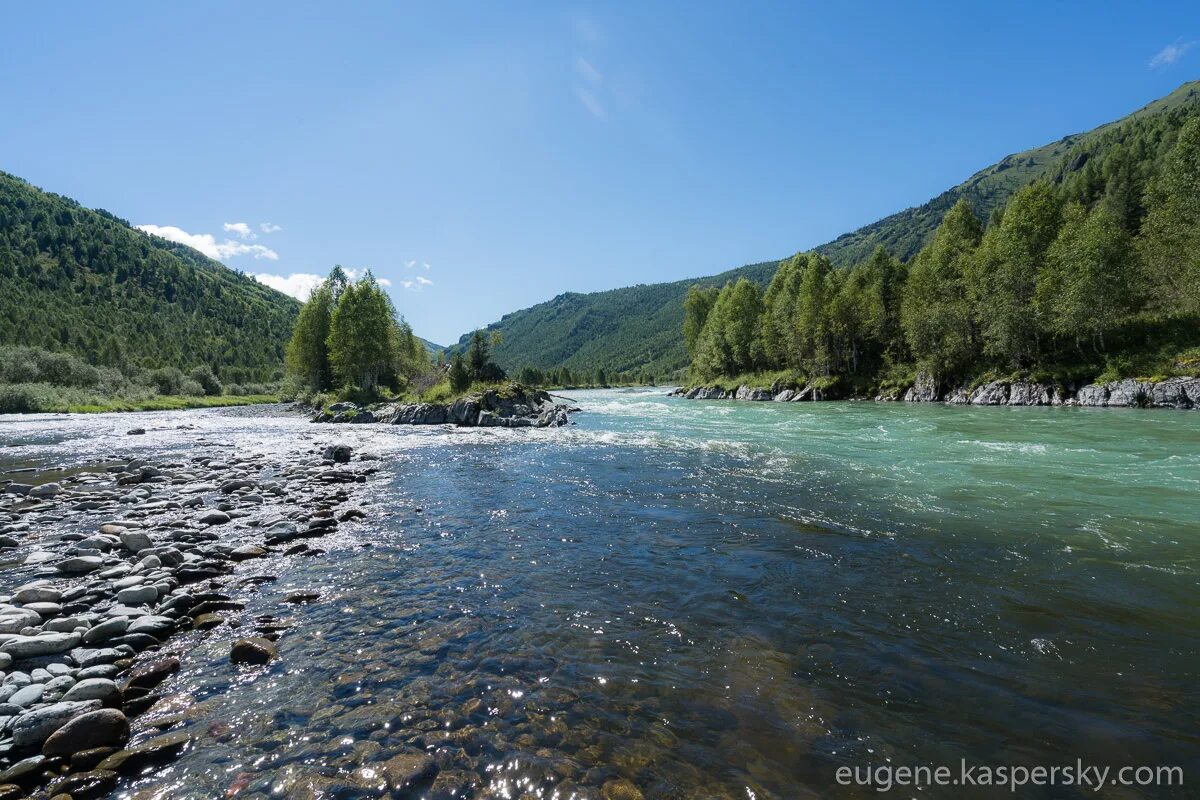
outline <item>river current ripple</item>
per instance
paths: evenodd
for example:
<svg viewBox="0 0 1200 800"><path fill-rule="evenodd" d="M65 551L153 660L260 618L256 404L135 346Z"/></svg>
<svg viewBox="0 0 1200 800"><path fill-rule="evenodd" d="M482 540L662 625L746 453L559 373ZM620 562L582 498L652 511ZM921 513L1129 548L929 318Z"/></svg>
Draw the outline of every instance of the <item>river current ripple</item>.
<svg viewBox="0 0 1200 800"><path fill-rule="evenodd" d="M778 798L878 796L872 789L837 785L838 766L945 764L1175 764L1200 780L1200 594L1200 413L1090 409L984 409L863 403L786 404L688 401L642 390L574 393L577 425L545 432L345 425L338 433L357 450L379 453L382 472L364 491L367 525L323 544L325 555L258 563L280 579L248 598L245 616L280 612L279 599L294 589L318 589L321 600L292 608L276 662L257 671L238 670L227 661L232 631L194 634L183 670L166 685L197 743L169 766L122 784L116 798L288 797L299 775L324 775L327 797L372 797L363 778L394 750L417 748L434 755L440 774L414 796L521 798ZM181 456L199 435L241 452L286 452L314 437L311 424L278 408L90 416L0 417L0 472L28 466L81 468L121 458ZM1166 790L1138 786L1110 796L1150 798ZM1096 796L1060 788L1026 796ZM148 428L144 438L122 435L135 424ZM932 789L923 796L961 796L959 791Z"/></svg>

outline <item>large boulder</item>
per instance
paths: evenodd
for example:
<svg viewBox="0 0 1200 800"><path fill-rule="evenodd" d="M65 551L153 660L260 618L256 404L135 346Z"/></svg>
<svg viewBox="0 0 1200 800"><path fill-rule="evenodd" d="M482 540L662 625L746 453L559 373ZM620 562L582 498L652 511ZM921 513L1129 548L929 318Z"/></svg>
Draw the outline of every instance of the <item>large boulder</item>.
<svg viewBox="0 0 1200 800"><path fill-rule="evenodd" d="M971 395L970 400L971 405L1003 405L1008 401L1009 393L1009 384L999 381L993 381L977 388Z"/></svg>
<svg viewBox="0 0 1200 800"><path fill-rule="evenodd" d="M43 754L49 756L64 756L98 747L109 747L122 745L129 737L129 722L121 711L114 709L101 709L76 716L55 731L46 739L42 749Z"/></svg>
<svg viewBox="0 0 1200 800"><path fill-rule="evenodd" d="M934 402L938 400L940 395L938 384L935 378L929 373L922 371L917 374L914 384L904 395L904 402Z"/></svg>
<svg viewBox="0 0 1200 800"><path fill-rule="evenodd" d="M1051 405L1052 388L1037 383L1022 381L1012 383L1009 389L1008 405L1017 406L1036 406Z"/></svg>
<svg viewBox="0 0 1200 800"><path fill-rule="evenodd" d="M1080 388L1076 395L1076 404L1080 406L1097 407L1106 406L1109 393L1106 385L1098 384L1089 384Z"/></svg>
<svg viewBox="0 0 1200 800"><path fill-rule="evenodd" d="M97 710L102 706L99 700L60 702L27 711L16 718L12 726L13 743L18 747L27 747L41 744L53 733L75 718L89 712Z"/></svg>
<svg viewBox="0 0 1200 800"><path fill-rule="evenodd" d="M1108 394L1107 405L1111 407L1140 407L1148 404L1148 394L1146 388L1138 381L1131 378L1107 384Z"/></svg>
<svg viewBox="0 0 1200 800"><path fill-rule="evenodd" d="M1185 377L1170 378L1148 386L1148 401L1151 406L1158 408L1190 409L1200 403L1200 379Z"/></svg>

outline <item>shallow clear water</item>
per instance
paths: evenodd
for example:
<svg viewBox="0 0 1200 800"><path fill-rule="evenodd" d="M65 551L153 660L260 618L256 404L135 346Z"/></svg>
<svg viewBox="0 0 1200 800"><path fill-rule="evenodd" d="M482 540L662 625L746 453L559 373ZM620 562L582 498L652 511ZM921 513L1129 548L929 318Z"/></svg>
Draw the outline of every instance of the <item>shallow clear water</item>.
<svg viewBox="0 0 1200 800"><path fill-rule="evenodd" d="M155 789L170 797L218 797L235 782L246 796L277 790L287 767L346 778L408 745L435 752L442 770L477 774L481 797L588 797L624 778L650 798L871 796L872 789L839 787L833 777L841 765L990 764L1179 764L1195 777L1200 761L1200 414L1097 409L973 408L864 403L789 404L686 401L647 391L571 392L584 411L560 431L432 430L377 426L312 426L292 416L214 411L65 418L0 418L0 470L13 466L80 466L118 456L180 453L199 437L257 451L337 439L382 454L385 471L365 495L372 514L360 529L339 534L322 557L272 560L243 570L278 574L281 580L247 596L246 617L270 612L296 623L280 642L280 659L263 672L240 672L228 664L229 632L194 637L184 671L171 680L198 743L174 764L121 790ZM289 589L322 588L321 601L295 608L277 603ZM1158 796L1162 789L1130 788L1112 797ZM147 437L123 437L135 423L151 429Z"/></svg>

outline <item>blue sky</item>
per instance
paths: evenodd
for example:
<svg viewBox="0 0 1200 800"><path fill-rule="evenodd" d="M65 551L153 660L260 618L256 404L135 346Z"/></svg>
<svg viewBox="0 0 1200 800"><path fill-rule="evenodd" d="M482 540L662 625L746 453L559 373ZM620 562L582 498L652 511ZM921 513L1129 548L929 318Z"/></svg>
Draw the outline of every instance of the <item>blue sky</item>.
<svg viewBox="0 0 1200 800"><path fill-rule="evenodd" d="M232 266L295 290L336 263L375 270L418 333L439 343L557 294L700 276L812 247L896 210L922 202L1003 156L1119 117L1200 74L1200 15L1194 3L1088 4L619 3L590 5L539 3L155 3L94 4L7 3L0 11L0 169L200 247Z"/></svg>

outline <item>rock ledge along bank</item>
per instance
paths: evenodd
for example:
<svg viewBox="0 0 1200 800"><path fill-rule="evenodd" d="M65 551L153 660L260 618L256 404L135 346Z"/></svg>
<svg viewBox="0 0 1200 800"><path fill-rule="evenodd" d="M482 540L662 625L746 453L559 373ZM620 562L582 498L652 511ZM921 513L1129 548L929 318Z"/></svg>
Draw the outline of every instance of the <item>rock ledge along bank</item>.
<svg viewBox="0 0 1200 800"><path fill-rule="evenodd" d="M337 403L313 415L312 422L434 425L450 424L465 427L555 427L568 425L568 414L579 410L565 403L556 402L549 393L524 387L518 384L512 384L502 389L491 389L461 398L449 404L426 403L397 405L389 404L363 407L347 402Z"/></svg>
<svg viewBox="0 0 1200 800"><path fill-rule="evenodd" d="M248 562L258 558L321 554L307 543L367 516L364 510L351 504L353 490L377 472L370 455L355 456L347 444L280 454L233 456L228 447L201 441L186 462L156 464L140 458L102 472L74 474L51 483L35 472L30 483L0 481L0 563L11 582L23 581L0 600L0 800L30 796L86 798L107 796L122 774L136 774L187 749L194 738L179 710L181 700L164 692L173 674L188 666L189 652L202 635L229 638L232 669L261 669L278 656L274 644L288 628L287 621L268 614L242 620L243 597L277 578L255 572ZM283 602L308 602L318 595L302 593Z"/></svg>
<svg viewBox="0 0 1200 800"><path fill-rule="evenodd" d="M1132 379L1074 387L1028 381L996 380L973 388L961 387L945 391L928 374L920 373L912 387L876 396L875 401L940 402L953 405L1055 406L1190 409L1200 409L1200 378L1176 377L1155 381L1139 381ZM791 387L776 385L768 388L743 385L732 391L715 386L676 389L671 395L703 400L726 399L757 401L792 402L843 399L842 395L833 396L815 386Z"/></svg>

